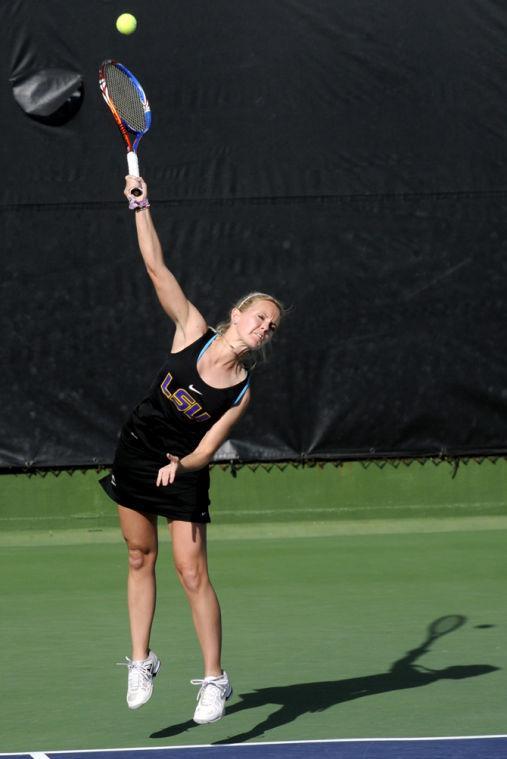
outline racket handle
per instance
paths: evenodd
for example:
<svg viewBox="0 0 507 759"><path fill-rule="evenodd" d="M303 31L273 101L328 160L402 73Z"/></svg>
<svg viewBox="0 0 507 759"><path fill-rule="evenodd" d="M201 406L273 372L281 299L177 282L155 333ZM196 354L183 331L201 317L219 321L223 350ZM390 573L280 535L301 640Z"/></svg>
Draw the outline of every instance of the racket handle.
<svg viewBox="0 0 507 759"><path fill-rule="evenodd" d="M137 154L133 151L129 151L127 154L128 170L130 176L140 177L139 168ZM138 197L142 194L142 190L138 188L133 188L131 192L134 196Z"/></svg>

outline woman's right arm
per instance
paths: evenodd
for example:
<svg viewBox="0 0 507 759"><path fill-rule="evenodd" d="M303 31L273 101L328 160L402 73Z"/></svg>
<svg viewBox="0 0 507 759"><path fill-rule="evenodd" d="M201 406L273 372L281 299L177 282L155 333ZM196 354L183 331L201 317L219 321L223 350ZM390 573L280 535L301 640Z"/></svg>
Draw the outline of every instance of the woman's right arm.
<svg viewBox="0 0 507 759"><path fill-rule="evenodd" d="M161 245L151 215L149 207L134 211L140 251L147 271L153 284L160 303L163 309L175 324L176 328L173 345L173 350L180 350L206 332L207 328L206 322L198 310L187 298L175 277L166 265ZM136 197L137 202L147 198L147 187L145 181L138 177L126 176L125 196L131 196L133 187L141 188L142 194Z"/></svg>

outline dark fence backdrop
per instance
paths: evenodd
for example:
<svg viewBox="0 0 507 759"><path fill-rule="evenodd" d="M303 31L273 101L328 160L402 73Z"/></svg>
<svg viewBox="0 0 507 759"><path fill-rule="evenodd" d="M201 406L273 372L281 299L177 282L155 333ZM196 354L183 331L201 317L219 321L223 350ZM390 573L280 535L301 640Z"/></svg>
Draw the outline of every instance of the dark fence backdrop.
<svg viewBox="0 0 507 759"><path fill-rule="evenodd" d="M118 1L15 0L2 4L0 105L2 120L0 203L1 235L1 366L0 467L4 469L108 465L111 461L118 429L133 404L140 399L170 347L172 328L158 306L137 252L133 218L121 196L126 165L122 141L98 91L97 70L103 58L117 58L139 75L153 108L153 127L139 147L141 170L149 183L154 218L170 264L188 294L212 324L220 320L237 297L251 290L268 290L292 308L274 344L270 362L256 373L250 410L216 459L254 461L505 454L506 450L507 388L506 328L507 240L507 5L491 0L214 0L132 0L128 8ZM27 112L59 89L58 78L80 83L78 97L67 99L55 116ZM113 22L126 9L138 17L138 30L130 37L119 36Z"/></svg>

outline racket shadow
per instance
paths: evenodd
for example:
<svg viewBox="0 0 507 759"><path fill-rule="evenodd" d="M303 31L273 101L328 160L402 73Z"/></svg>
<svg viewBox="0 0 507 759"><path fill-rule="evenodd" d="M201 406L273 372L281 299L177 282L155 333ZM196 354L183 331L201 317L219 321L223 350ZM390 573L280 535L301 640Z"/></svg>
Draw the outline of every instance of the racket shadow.
<svg viewBox="0 0 507 759"><path fill-rule="evenodd" d="M261 736L274 729L292 722L304 714L322 711L341 703L378 694L415 688L426 686L443 679L463 679L480 676L499 670L499 667L483 664L450 666L439 670L430 669L417 664L418 658L430 650L428 635L423 644L411 650L392 664L388 671L365 676L345 679L296 684L258 689L238 695L240 699L227 708L227 716L270 704L279 707L264 720L247 731L216 742L212 745L245 742ZM197 726L192 720L170 726L152 734L150 738L165 738L178 735ZM432 645L438 637L433 634L431 638ZM466 620L462 616L460 626Z"/></svg>

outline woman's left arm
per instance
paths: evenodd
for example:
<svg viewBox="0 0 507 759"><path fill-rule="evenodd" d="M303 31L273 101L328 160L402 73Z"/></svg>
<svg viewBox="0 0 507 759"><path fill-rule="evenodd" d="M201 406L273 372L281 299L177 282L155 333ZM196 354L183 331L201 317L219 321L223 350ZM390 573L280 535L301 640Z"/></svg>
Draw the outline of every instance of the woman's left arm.
<svg viewBox="0 0 507 759"><path fill-rule="evenodd" d="M222 444L227 439L232 428L239 420L246 410L250 400L250 391L247 390L241 402L227 411L208 431L204 436L197 447L190 453L180 459L172 454L166 453L170 463L159 470L156 484L165 486L173 483L177 474L187 471L194 471L204 468L211 460L214 454Z"/></svg>

